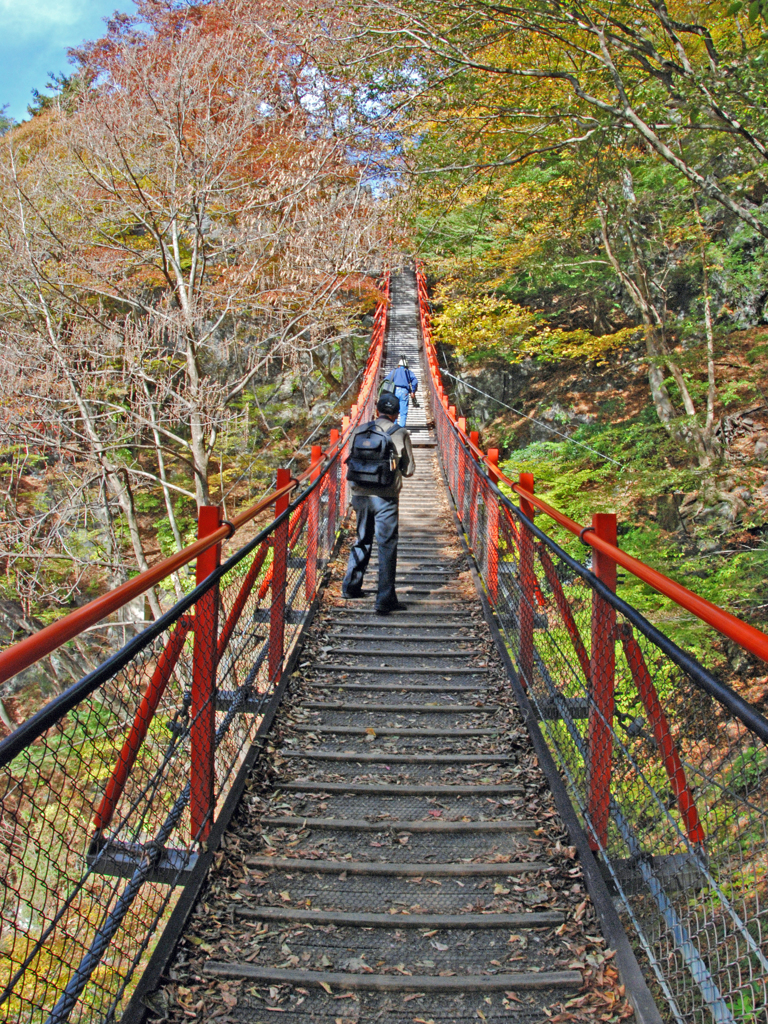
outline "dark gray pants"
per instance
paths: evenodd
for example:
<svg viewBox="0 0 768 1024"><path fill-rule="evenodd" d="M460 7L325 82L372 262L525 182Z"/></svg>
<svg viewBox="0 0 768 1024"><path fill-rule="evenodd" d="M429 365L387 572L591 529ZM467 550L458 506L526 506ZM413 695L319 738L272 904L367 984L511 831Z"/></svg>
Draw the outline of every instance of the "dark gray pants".
<svg viewBox="0 0 768 1024"><path fill-rule="evenodd" d="M357 496L352 498L352 505L357 515L357 540L351 551L342 589L344 594L359 594L371 555L374 535L378 545L378 586L376 602L376 608L392 608L398 603L395 588L398 531L398 498L387 498L376 496Z"/></svg>

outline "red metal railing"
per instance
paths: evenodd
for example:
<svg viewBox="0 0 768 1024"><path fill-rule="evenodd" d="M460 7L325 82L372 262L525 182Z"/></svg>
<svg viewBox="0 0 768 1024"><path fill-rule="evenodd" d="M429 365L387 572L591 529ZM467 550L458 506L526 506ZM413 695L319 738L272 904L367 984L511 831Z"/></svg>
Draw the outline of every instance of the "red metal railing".
<svg viewBox="0 0 768 1024"><path fill-rule="evenodd" d="M63 1023L72 1013L92 1021L114 1019L126 1005L132 979L147 961L160 923L175 904L177 887L186 884L219 839L234 793L245 784L247 768L281 693L303 629L309 618L345 512L344 466L351 432L361 420L372 418L387 324L389 277L375 315L370 349L357 400L325 448L312 446L309 469L292 479L288 469L278 469L276 487L268 496L226 524L218 507L200 508L197 541L179 553L0 654L0 683L99 623L107 640L113 627L103 619L185 565L196 562L196 588L74 686L49 703L0 744L1 843L7 863L0 903L0 1018ZM221 543L272 505L274 520L221 565Z"/></svg>
<svg viewBox="0 0 768 1024"><path fill-rule="evenodd" d="M0 652L0 685L67 642L100 622L227 539L269 507L281 503L300 485L333 459L337 452L344 447L350 432L362 418L375 388L386 328L387 299L377 306L372 334L372 341L357 403L352 406L351 416L345 416L341 437L337 431L319 462L295 477L283 477L284 482L278 481L276 489L229 522L222 524L198 537L197 541L80 608L75 610L29 637ZM387 297L390 291L388 274L384 286Z"/></svg>
<svg viewBox="0 0 768 1024"><path fill-rule="evenodd" d="M768 928L763 864L768 824L768 722L760 712L698 664L616 594L618 564L749 651L768 660L768 636L618 549L615 515L598 513L585 528L537 497L530 473L513 482L498 469L498 451L481 452L478 435L457 415L442 381L432 340L425 277L419 267L418 292L439 454L458 517L484 582L487 596L517 671L516 691L527 721L539 729L566 781L588 838L624 908L675 1021L729 1024L764 1016L768 1005L768 960L760 940ZM538 510L592 547L592 571L563 551L534 521ZM519 508L511 502L507 491L519 498Z"/></svg>
<svg viewBox="0 0 768 1024"><path fill-rule="evenodd" d="M467 432L456 415L456 409L449 404L448 392L443 384L432 336L428 297L423 269L419 268L417 275L420 300L421 325L427 361L437 402L443 406L459 434L464 451L486 466L495 481L503 484L531 506L547 515L562 527L629 572L751 653L768 663L768 635L723 609L717 606L639 560L623 552L593 525L583 526L537 497L522 481L514 481L498 470L498 450L492 449L484 454L478 444Z"/></svg>

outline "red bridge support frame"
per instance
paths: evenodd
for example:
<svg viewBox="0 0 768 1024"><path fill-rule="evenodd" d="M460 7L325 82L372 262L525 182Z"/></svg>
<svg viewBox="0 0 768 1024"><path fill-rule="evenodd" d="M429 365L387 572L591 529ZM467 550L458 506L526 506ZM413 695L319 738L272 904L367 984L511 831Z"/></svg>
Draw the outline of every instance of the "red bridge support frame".
<svg viewBox="0 0 768 1024"><path fill-rule="evenodd" d="M348 454L348 447L344 452L341 459L339 488L340 486L339 506L340 514L343 519L347 506L347 489L346 474ZM342 433L345 437L350 427L350 416L343 416L342 421Z"/></svg>
<svg viewBox="0 0 768 1024"><path fill-rule="evenodd" d="M284 667L287 635L297 642L304 623L289 618L294 597L303 611L316 597L320 562L334 546L339 518L345 511L344 468L351 429L372 415L386 326L389 285L387 273L376 311L372 341L356 404L344 421L343 435L332 429L329 448L313 447L310 467L293 478L286 468L278 471L277 488L224 523L218 507L200 508L195 542L0 653L0 684L95 626L103 627L111 615L181 569L194 564L200 594L188 595L130 643L119 668L109 661L71 687L1 742L0 763L3 769L65 719L72 708L88 707L89 696L115 677L131 689L141 684L132 720L110 705L116 762L107 777L87 775L87 783L69 772L89 769L79 761L76 769L64 760L57 766L84 794L96 787L92 832L83 838L77 830L91 825L80 804L68 809L69 822L58 837L71 854L86 847L76 903L56 893L41 915L35 938L25 926L16 927L12 946L24 956L3 999L19 984L14 996L36 1013L58 998L51 1020L63 1018L80 998L94 971L106 962L117 980L99 1006L112 1017L170 903L154 886L188 884L196 869L181 856L190 842L206 851L217 840L216 813L226 809L241 763L242 744L216 743L225 738L253 687L262 695L274 693ZM69 976L47 977L44 992L38 967L41 951L55 942L57 948L76 934L87 953ZM231 559L242 568L228 575L219 588L222 543L273 506L280 524L270 523L258 531L259 547L246 544ZM173 743L163 742L165 732L152 736L152 722L182 659L185 667L171 702L176 712L190 711L189 719L173 722ZM106 916L100 889L89 880L89 872L132 878ZM50 853L39 849L36 861L12 850L13 870L24 876L21 889L39 883L38 864ZM250 599L269 617L269 637L236 627ZM244 695L237 664L244 639L255 670ZM114 939L135 900L142 908L136 920L146 921L146 930L123 929L120 939ZM217 693L217 667L223 657L236 694ZM61 746L78 744L78 730L62 729ZM140 846L136 833L155 829L155 840ZM180 774L189 781L180 794L176 782ZM175 788L161 790L152 773ZM269 680L258 675L266 657ZM30 831L26 839L35 844L40 837ZM231 709L222 720L217 705ZM76 866L82 858L69 856L68 865ZM169 810L165 798L172 792L175 800ZM288 555L306 553L306 563ZM104 736L100 720L94 736ZM309 494L300 485L311 479ZM248 710L248 728L255 724Z"/></svg>
<svg viewBox="0 0 768 1024"><path fill-rule="evenodd" d="M272 601L270 612L270 626L268 663L270 680L276 680L279 676L282 666L284 650L285 616L285 588L287 573L289 521L287 517L275 530L273 536L273 557L271 587ZM287 493L275 500L275 519L288 509L290 496ZM286 468L279 468L277 472L277 487L278 491L287 486L290 481L290 471Z"/></svg>
<svg viewBox="0 0 768 1024"><path fill-rule="evenodd" d="M336 514L337 474L332 472L327 482L328 502L327 543L329 553L333 548L337 522ZM330 431L329 442L329 447L332 448L338 444L340 438L340 434L339 430L334 428Z"/></svg>
<svg viewBox="0 0 768 1024"><path fill-rule="evenodd" d="M103 797L95 813L93 825L94 833L98 838L111 822L118 803L157 708L172 674L190 631L195 626L192 615L184 615L178 620L160 657L135 716L133 724L124 742L119 758L107 783Z"/></svg>
<svg viewBox="0 0 768 1024"><path fill-rule="evenodd" d="M654 733L654 737L663 760L689 841L695 845L703 843L705 836L693 795L686 778L682 762L673 738L669 723L648 670L640 647L633 635L631 626L626 623L620 629L620 637L632 675Z"/></svg>
<svg viewBox="0 0 768 1024"><path fill-rule="evenodd" d="M591 698L589 702L587 783L588 799L588 811L593 830L589 837L593 850L607 846L607 830L609 818L612 748L612 735L615 699L615 675L616 611L594 591L592 597L590 676ZM617 580L616 562L598 549L593 549L593 572L611 591L615 592ZM617 546L617 526L616 515L612 513L597 513L592 516L592 530L602 539L613 546Z"/></svg>
<svg viewBox="0 0 768 1024"><path fill-rule="evenodd" d="M195 624L193 654L190 739L191 743L190 772L190 808L192 841L204 843L210 831L214 810L215 716L216 699L215 681L218 658L218 629L219 591L217 586L205 593L195 606ZM200 584L220 565L221 548L220 543L198 555L196 566L196 585ZM218 506L201 506L198 516L198 540L217 531L221 525L221 511Z"/></svg>
<svg viewBox="0 0 768 1024"><path fill-rule="evenodd" d="M317 486L308 498L307 545L305 587L306 602L311 602L314 595L317 575L318 533L319 526L320 490ZM314 444L311 448L311 473L310 480L312 484L318 480L321 471L322 447Z"/></svg>
<svg viewBox="0 0 768 1024"><path fill-rule="evenodd" d="M520 665L523 685L527 688L533 684L533 632L536 582L534 568L534 540L532 532L522 523L519 530L520 553L520 565L521 595L519 609L520 631ZM534 476L529 473L520 473L520 485L530 492L534 492ZM532 521L535 513L534 505L522 498L520 504L521 512Z"/></svg>
<svg viewBox="0 0 768 1024"><path fill-rule="evenodd" d="M459 444L457 452L457 469L458 475L456 497L456 503L459 514L459 519L464 523L465 501L465 493L467 473L467 453L463 444ZM457 423L460 433L466 434L467 426L465 417L459 417Z"/></svg>
<svg viewBox="0 0 768 1024"><path fill-rule="evenodd" d="M487 521L487 552L486 579L488 590L494 605L498 598L498 546L499 524L499 504L495 493L489 488L484 488L487 492L486 497ZM499 449L488 449L488 476L491 482L497 486L500 481L500 475L498 471Z"/></svg>

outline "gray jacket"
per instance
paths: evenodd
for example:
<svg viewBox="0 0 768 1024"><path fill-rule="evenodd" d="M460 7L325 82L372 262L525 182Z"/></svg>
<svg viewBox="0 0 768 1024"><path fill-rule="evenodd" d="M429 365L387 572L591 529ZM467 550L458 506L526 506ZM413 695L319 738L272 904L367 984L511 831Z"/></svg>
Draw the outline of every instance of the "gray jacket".
<svg viewBox="0 0 768 1024"><path fill-rule="evenodd" d="M388 488L375 488L367 487L358 483L349 482L350 497L371 495L396 499L402 487L402 478L412 476L415 471L415 464L410 435L406 429L402 427L396 430L389 436L397 452L399 465L393 482ZM382 430L387 431L393 426L393 421L384 416L380 416L374 421ZM363 428L358 427L353 433L352 438Z"/></svg>

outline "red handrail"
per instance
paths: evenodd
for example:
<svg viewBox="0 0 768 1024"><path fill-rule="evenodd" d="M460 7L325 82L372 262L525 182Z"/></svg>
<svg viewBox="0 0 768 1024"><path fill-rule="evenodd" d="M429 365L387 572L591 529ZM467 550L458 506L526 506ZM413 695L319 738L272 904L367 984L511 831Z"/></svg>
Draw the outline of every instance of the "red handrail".
<svg viewBox="0 0 768 1024"><path fill-rule="evenodd" d="M132 579L65 616L0 653L0 684L22 671L69 640L96 624L192 561L215 545L232 535L233 529L226 523L213 533L161 561ZM235 530L256 516L282 495L287 494L310 474L306 471L287 486L267 496L231 522Z"/></svg>
<svg viewBox="0 0 768 1024"><path fill-rule="evenodd" d="M551 518L586 544L605 554L645 583L761 659L768 662L768 635L688 589L665 575L600 538L590 528L586 528L504 475L461 428L453 414L446 408L446 414L461 441L477 460L487 466L499 483L503 483L520 497ZM438 403L440 405L445 394L432 338L427 307L426 285L422 267L417 266L418 292L422 330L429 368Z"/></svg>
<svg viewBox="0 0 768 1024"><path fill-rule="evenodd" d="M159 562L130 580L13 645L0 653L0 685L65 643L101 621L196 559L203 553L231 536L239 529L319 470L316 464L310 467L283 487L275 490L211 534ZM377 305L371 344L358 399L358 407L361 411L374 386L379 356L383 347L386 322L385 312L389 301L389 273L384 280L384 297ZM352 417L348 426L335 443L330 445L324 454L321 466L327 465L344 445L357 424L356 417Z"/></svg>

